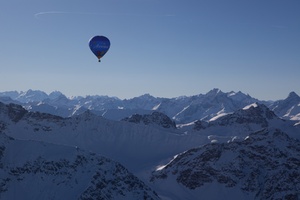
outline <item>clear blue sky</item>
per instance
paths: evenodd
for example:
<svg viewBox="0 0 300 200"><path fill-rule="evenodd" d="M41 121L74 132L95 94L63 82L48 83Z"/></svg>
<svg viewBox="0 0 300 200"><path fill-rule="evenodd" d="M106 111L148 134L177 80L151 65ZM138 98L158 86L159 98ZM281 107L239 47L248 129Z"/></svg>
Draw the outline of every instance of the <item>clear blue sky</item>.
<svg viewBox="0 0 300 200"><path fill-rule="evenodd" d="M0 0L0 91L18 90L25 91L29 89L42 90L48 93L58 90L69 96L101 95L116 96L120 98L130 98L148 93L157 97L174 97L185 95L203 94L214 88L218 88L225 92L234 91L241 91L261 100L274 100L286 98L289 92L294 91L300 95L300 0L294 0L103 0L76 0L72 1L58 0ZM111 47L100 63L90 51L88 45L89 38L96 35L104 35L110 39Z"/></svg>

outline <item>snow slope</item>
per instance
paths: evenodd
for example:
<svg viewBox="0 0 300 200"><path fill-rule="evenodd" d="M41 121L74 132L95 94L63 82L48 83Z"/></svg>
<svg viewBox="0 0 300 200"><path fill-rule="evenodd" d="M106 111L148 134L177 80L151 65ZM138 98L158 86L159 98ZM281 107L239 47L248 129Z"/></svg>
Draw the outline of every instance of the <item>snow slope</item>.
<svg viewBox="0 0 300 200"><path fill-rule="evenodd" d="M74 199L121 199L125 200L140 199L159 199L157 194L131 173L126 168L114 161L98 155L84 151L78 148L33 141L18 140L7 137L1 130L0 134L0 200L7 200L17 199L28 200L53 199L57 200Z"/></svg>
<svg viewBox="0 0 300 200"><path fill-rule="evenodd" d="M146 126L143 124L136 124L123 121L112 121L95 115L88 111L80 115L69 118L64 118L48 114L29 112L21 107L13 104L5 105L0 103L0 120L3 125L3 131L8 135L14 138L25 140L45 141L51 143L77 147L103 155L118 161L134 172L142 170L151 166L155 163L159 163L162 160L168 159L174 155L186 150L200 145L207 142L207 138L199 135L184 135L181 131L174 129L168 129L157 126Z"/></svg>

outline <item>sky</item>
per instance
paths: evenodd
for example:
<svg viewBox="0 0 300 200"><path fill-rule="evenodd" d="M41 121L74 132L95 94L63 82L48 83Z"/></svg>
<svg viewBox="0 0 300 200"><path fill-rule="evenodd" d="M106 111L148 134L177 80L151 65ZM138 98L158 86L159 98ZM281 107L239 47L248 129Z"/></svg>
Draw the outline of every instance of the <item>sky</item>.
<svg viewBox="0 0 300 200"><path fill-rule="evenodd" d="M240 91L260 100L277 100L286 98L292 90L300 96L300 0L294 0L102 0L75 0L71 2L64 0L0 0L0 91L14 91L41 90L46 92L59 91L68 96L104 95L127 99L148 93L156 97L174 97L204 94L214 88L218 88L225 92ZM90 50L88 44L89 39L96 35L103 35L110 39L111 47L100 63Z"/></svg>

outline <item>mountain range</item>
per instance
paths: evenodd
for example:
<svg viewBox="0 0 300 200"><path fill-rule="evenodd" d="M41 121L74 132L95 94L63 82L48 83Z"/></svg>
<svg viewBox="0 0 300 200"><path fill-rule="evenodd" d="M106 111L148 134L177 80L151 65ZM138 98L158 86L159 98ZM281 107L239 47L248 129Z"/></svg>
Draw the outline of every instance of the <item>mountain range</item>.
<svg viewBox="0 0 300 200"><path fill-rule="evenodd" d="M48 95L40 91L14 92L0 93L0 122L0 199L39 199L44 197L50 199L161 199L166 200L175 199L222 199L226 198L251 199L300 199L299 173L300 159L300 127L297 110L299 103L299 96L292 91L287 99L276 101L260 101L240 92L224 93L216 88L206 94L189 97L167 98L155 98L148 94L128 100L121 100L115 97L93 96L68 98L59 92L55 92ZM16 194L16 191L26 194L22 196Z"/></svg>
<svg viewBox="0 0 300 200"><path fill-rule="evenodd" d="M49 94L49 95L42 91L36 90L30 90L23 92L12 91L0 92L0 101L4 103L14 103L19 104L28 110L42 112L67 117L83 113L87 110L91 110L95 114L113 120L120 120L133 114L148 114L157 111L165 114L177 123L182 124L192 122L199 119L208 121L217 116L231 113L248 105L257 102L265 105L275 112L276 115L285 119L300 121L300 98L295 92L291 92L286 99L274 101L265 101L259 100L241 92L229 92L225 93L218 89L213 89L207 93L191 96L184 96L173 98L162 98L154 97L148 94L130 99L120 99L116 97L100 96L98 95L82 97L81 96L68 98L58 90Z"/></svg>

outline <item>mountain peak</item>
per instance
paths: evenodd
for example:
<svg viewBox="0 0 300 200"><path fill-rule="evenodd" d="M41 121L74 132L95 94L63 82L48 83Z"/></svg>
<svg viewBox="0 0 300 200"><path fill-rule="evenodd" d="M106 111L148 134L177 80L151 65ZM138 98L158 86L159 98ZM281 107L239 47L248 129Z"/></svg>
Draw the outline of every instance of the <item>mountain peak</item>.
<svg viewBox="0 0 300 200"><path fill-rule="evenodd" d="M66 96L59 91L54 91L50 93L49 96L50 99L55 99L61 96L65 96L64 97Z"/></svg>
<svg viewBox="0 0 300 200"><path fill-rule="evenodd" d="M33 102L37 102L42 101L47 98L48 98L48 95L44 92L39 90L35 90L29 89L29 90L25 92L21 92L19 96L15 99L23 103Z"/></svg>
<svg viewBox="0 0 300 200"><path fill-rule="evenodd" d="M252 98L249 94L245 94L240 91L236 92L232 91L228 93L227 92L227 96L233 99L241 101L244 100L248 99L252 99Z"/></svg>
<svg viewBox="0 0 300 200"><path fill-rule="evenodd" d="M150 99L155 98L153 96L148 93L142 95L138 98L145 99Z"/></svg>
<svg viewBox="0 0 300 200"><path fill-rule="evenodd" d="M218 93L222 93L222 91L220 89L216 88L215 88L211 90L205 95L210 95L214 96L218 94Z"/></svg>
<svg viewBox="0 0 300 200"><path fill-rule="evenodd" d="M261 116L267 119L272 119L276 117L277 117L274 112L269 109L266 105L259 103L255 102L257 103L254 103L244 107L242 110L242 111L245 111L241 113L246 114L247 114L251 116L252 114L252 116L256 115L257 116Z"/></svg>
<svg viewBox="0 0 300 200"><path fill-rule="evenodd" d="M290 92L287 98L288 99L295 99L300 100L300 97L293 91L291 92Z"/></svg>

